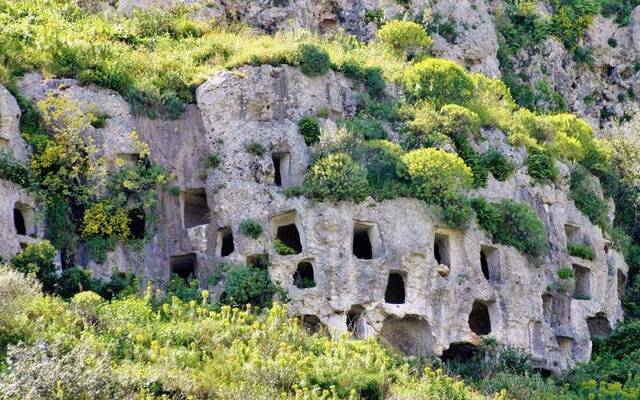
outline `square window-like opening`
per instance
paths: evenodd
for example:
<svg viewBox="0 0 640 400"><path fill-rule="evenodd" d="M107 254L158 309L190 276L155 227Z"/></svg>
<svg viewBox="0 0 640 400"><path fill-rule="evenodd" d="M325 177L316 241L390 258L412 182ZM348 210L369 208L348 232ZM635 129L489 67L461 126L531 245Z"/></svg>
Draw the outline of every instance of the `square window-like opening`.
<svg viewBox="0 0 640 400"><path fill-rule="evenodd" d="M486 280L496 282L501 280L501 275L499 255L498 249L494 247L482 245L480 253L480 261L482 273Z"/></svg>
<svg viewBox="0 0 640 400"><path fill-rule="evenodd" d="M209 224L210 218L210 211L208 206L206 190L202 189L194 189L183 192L183 215L184 227L187 229L197 226Z"/></svg>
<svg viewBox="0 0 640 400"><path fill-rule="evenodd" d="M563 336L556 336L556 338L558 345L559 349L561 353L565 359L569 359L572 358L573 352L573 345L574 341L572 338Z"/></svg>
<svg viewBox="0 0 640 400"><path fill-rule="evenodd" d="M353 254L356 258L368 260L373 259L374 255L374 247L372 242L373 230L373 226L371 225L359 223L354 223L352 249Z"/></svg>
<svg viewBox="0 0 640 400"><path fill-rule="evenodd" d="M235 250L234 239L232 229L229 227L224 227L219 230L218 235L218 239L219 253L221 257L226 257L232 254Z"/></svg>
<svg viewBox="0 0 640 400"><path fill-rule="evenodd" d="M579 300L587 300L591 299L591 272L589 268L579 265L575 264L573 265L575 280L575 287L573 297Z"/></svg>
<svg viewBox="0 0 640 400"><path fill-rule="evenodd" d="M451 267L450 248L450 241L449 236L442 234L436 233L434 240L434 257L437 263L440 264L446 265L447 267Z"/></svg>
<svg viewBox="0 0 640 400"><path fill-rule="evenodd" d="M398 272L392 272L389 274L385 294L385 303L392 304L404 304L406 296L405 280L402 274Z"/></svg>
<svg viewBox="0 0 640 400"><path fill-rule="evenodd" d="M309 261L301 261L298 265L294 274L293 275L293 279L294 285L298 288L303 289L312 288L316 286L314 275L314 269L312 263Z"/></svg>
<svg viewBox="0 0 640 400"><path fill-rule="evenodd" d="M285 152L279 153L272 153L272 160L274 167L274 184L277 186L287 186L289 180L290 160L290 154Z"/></svg>
<svg viewBox="0 0 640 400"><path fill-rule="evenodd" d="M300 238L299 232L295 223L284 225L278 227L276 233L276 238L279 242L279 248L277 249L279 253L298 254L302 252L302 246Z"/></svg>
<svg viewBox="0 0 640 400"><path fill-rule="evenodd" d="M187 255L174 256L170 258L170 269L171 273L177 275L186 281L192 279L196 278L197 266L197 258L195 253L185 254Z"/></svg>
<svg viewBox="0 0 640 400"><path fill-rule="evenodd" d="M246 260L246 264L255 268L263 270L267 270L270 264L269 257L268 253L261 253L259 254L254 254L247 256Z"/></svg>
<svg viewBox="0 0 640 400"><path fill-rule="evenodd" d="M581 241L580 234L580 227L574 224L568 223L564 225L565 233L567 243L577 243Z"/></svg>
<svg viewBox="0 0 640 400"><path fill-rule="evenodd" d="M476 300L473 304L471 313L469 314L468 323L471 331L479 335L487 335L491 333L491 322L490 318L489 307L483 302Z"/></svg>

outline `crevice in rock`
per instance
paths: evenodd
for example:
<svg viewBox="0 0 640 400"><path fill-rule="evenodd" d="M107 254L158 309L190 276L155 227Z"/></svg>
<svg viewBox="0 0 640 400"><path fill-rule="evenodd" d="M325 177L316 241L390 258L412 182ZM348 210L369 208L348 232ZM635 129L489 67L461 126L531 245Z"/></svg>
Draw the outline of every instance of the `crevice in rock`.
<svg viewBox="0 0 640 400"><path fill-rule="evenodd" d="M290 154L285 152L279 153L272 153L272 160L274 167L274 184L277 186L288 186L289 179L290 163Z"/></svg>

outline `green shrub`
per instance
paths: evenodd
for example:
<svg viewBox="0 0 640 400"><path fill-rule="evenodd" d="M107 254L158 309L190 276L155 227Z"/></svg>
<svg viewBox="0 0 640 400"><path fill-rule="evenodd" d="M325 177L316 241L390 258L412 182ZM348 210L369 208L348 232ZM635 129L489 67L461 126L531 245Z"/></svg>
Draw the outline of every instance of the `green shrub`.
<svg viewBox="0 0 640 400"><path fill-rule="evenodd" d="M25 274L34 274L42 284L44 290L51 292L57 279L55 261L56 252L54 247L47 241L39 243L31 244L14 256L10 261L10 265L15 269Z"/></svg>
<svg viewBox="0 0 640 400"><path fill-rule="evenodd" d="M441 107L438 117L438 129L444 134L455 139L457 137L462 137L469 140L480 136L481 121L477 113L465 107L455 104L448 104Z"/></svg>
<svg viewBox="0 0 640 400"><path fill-rule="evenodd" d="M481 156L483 165L490 171L497 180L502 182L509 178L513 173L515 169L515 165L503 154L499 151L495 149L490 149Z"/></svg>
<svg viewBox="0 0 640 400"><path fill-rule="evenodd" d="M100 236L93 236L85 242L90 257L95 261L100 264L104 263L107 259L108 252L115 250L116 244L115 238L112 238Z"/></svg>
<svg viewBox="0 0 640 400"><path fill-rule="evenodd" d="M244 146L245 150L249 153L255 155L259 157L264 155L266 152L266 150L264 146L257 142L251 141L244 144Z"/></svg>
<svg viewBox="0 0 640 400"><path fill-rule="evenodd" d="M298 47L298 57L301 71L306 75L311 77L325 74L331 68L331 62L329 54L323 49L315 45L309 44L303 44Z"/></svg>
<svg viewBox="0 0 640 400"><path fill-rule="evenodd" d="M538 182L546 183L553 182L557 179L558 171L555 165L555 160L551 157L542 153L533 153L535 154L530 154L526 161L528 172L528 174Z"/></svg>
<svg viewBox="0 0 640 400"><path fill-rule="evenodd" d="M346 200L351 200L355 202L362 202L370 193L370 188L365 171L359 166L347 155L343 153L335 153L322 158L312 165L305 178L305 193L308 197L321 200L336 202Z"/></svg>
<svg viewBox="0 0 640 400"><path fill-rule="evenodd" d="M573 279L575 275L573 268L565 266L558 269L557 274L560 279L565 280Z"/></svg>
<svg viewBox="0 0 640 400"><path fill-rule="evenodd" d="M572 172L570 179L570 196L579 210L589 218L591 222L601 227L609 226L610 222L608 216L608 202L603 198L598 180L594 177L582 166L577 166Z"/></svg>
<svg viewBox="0 0 640 400"><path fill-rule="evenodd" d="M201 292L199 286L199 282L195 276L190 276L187 280L175 274L172 274L168 283L165 288L167 297L174 296L184 302L197 301L201 300Z"/></svg>
<svg viewBox="0 0 640 400"><path fill-rule="evenodd" d="M450 103L463 105L471 99L474 89L474 85L468 73L460 66L451 61L442 59L428 58L406 69L402 78L407 94L413 99L425 100L432 103L437 110L446 104Z"/></svg>
<svg viewBox="0 0 640 400"><path fill-rule="evenodd" d="M224 286L225 288L225 296L222 302L237 307L243 307L247 304L259 306L265 306L270 304L275 291L275 286L271 281L266 270L254 268L255 267L241 265L233 267L226 273Z"/></svg>
<svg viewBox="0 0 640 400"><path fill-rule="evenodd" d="M299 131L304 138L306 145L310 146L318 142L321 133L320 126L318 121L316 117L310 116L304 116L299 120L298 125Z"/></svg>
<svg viewBox="0 0 640 400"><path fill-rule="evenodd" d="M182 192L181 188L178 186L173 186L169 189L169 193L174 196L179 197Z"/></svg>
<svg viewBox="0 0 640 400"><path fill-rule="evenodd" d="M274 248L277 254L281 255L282 256L292 255L296 254L296 251L278 239L277 238L274 242Z"/></svg>
<svg viewBox="0 0 640 400"><path fill-rule="evenodd" d="M4 150L0 150L0 179L4 179L15 183L27 189L31 188L33 184L33 179L29 168L14 158L13 154Z"/></svg>
<svg viewBox="0 0 640 400"><path fill-rule="evenodd" d="M533 257L540 257L546 252L548 245L546 227L529 205L506 199L496 204L487 203L484 199L477 198L472 201L472 206L477 216L479 225L497 242L514 247L526 255Z"/></svg>
<svg viewBox="0 0 640 400"><path fill-rule="evenodd" d="M57 295L61 296L62 298L69 299L78 293L85 291L96 291L98 284L91 276L91 273L86 269L79 267L74 267L63 270L62 274L58 280L55 291Z"/></svg>
<svg viewBox="0 0 640 400"><path fill-rule="evenodd" d="M393 182L399 180L399 172L402 172L403 166L401 159L403 153L401 148L397 144L384 140L372 140L363 143L358 150L358 162L363 165L367 172L367 178L373 190L378 190L387 186Z"/></svg>
<svg viewBox="0 0 640 400"><path fill-rule="evenodd" d="M387 139L387 134L380 123L380 122L374 119L365 117L356 117L358 118L340 120L338 124L339 126L343 127L353 134L359 137L362 137L366 140Z"/></svg>
<svg viewBox="0 0 640 400"><path fill-rule="evenodd" d="M390 20L378 31L378 35L382 42L405 57L414 55L428 48L433 42L422 26L414 22L397 20Z"/></svg>
<svg viewBox="0 0 640 400"><path fill-rule="evenodd" d="M130 296L139 293L140 285L140 280L133 273L118 273L113 271L109 280L101 284L98 293L103 297L108 300Z"/></svg>
<svg viewBox="0 0 640 400"><path fill-rule="evenodd" d="M567 248L569 255L593 261L595 258L595 254L593 250L589 245L581 243L568 243Z"/></svg>
<svg viewBox="0 0 640 400"><path fill-rule="evenodd" d="M472 209L470 201L462 194L450 194L447 198L443 199L441 205L443 213L443 219L450 227L458 229L463 229L467 227L472 214Z"/></svg>
<svg viewBox="0 0 640 400"><path fill-rule="evenodd" d="M262 225L258 221L250 219L245 219L240 225L240 229L241 233L253 239L257 239L263 231Z"/></svg>
<svg viewBox="0 0 640 400"><path fill-rule="evenodd" d="M456 195L462 190L470 187L472 183L473 177L471 170L458 155L445 152L437 149L428 148L415 150L403 155L402 160L406 166L406 174L410 178L412 190L416 196L429 202L440 204L442 199Z"/></svg>
<svg viewBox="0 0 640 400"><path fill-rule="evenodd" d="M221 157L216 153L211 153L213 154L209 154L206 160L207 167L210 168L217 168L221 163Z"/></svg>

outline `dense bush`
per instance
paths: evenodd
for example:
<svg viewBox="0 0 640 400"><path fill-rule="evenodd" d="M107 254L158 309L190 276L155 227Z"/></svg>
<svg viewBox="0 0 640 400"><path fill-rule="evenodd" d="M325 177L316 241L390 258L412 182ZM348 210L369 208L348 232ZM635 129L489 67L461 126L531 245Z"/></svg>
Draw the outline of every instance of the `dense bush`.
<svg viewBox="0 0 640 400"><path fill-rule="evenodd" d="M573 279L575 275L573 268L566 266L562 266L564 267L559 268L557 272L558 278L565 280Z"/></svg>
<svg viewBox="0 0 640 400"><path fill-rule="evenodd" d="M448 103L460 104L462 105L469 101L473 94L474 88L473 82L465 70L460 66L454 62L442 59L428 58L410 67L404 72L402 80L408 95L413 99L420 99L428 101L437 109Z"/></svg>
<svg viewBox="0 0 640 400"><path fill-rule="evenodd" d="M496 204L492 204L481 198L472 199L472 206L477 216L479 225L497 242L514 247L525 254L534 257L540 257L546 252L548 245L546 229L544 224L530 206L507 199Z"/></svg>
<svg viewBox="0 0 640 400"><path fill-rule="evenodd" d="M34 274L43 285L45 290L52 291L57 280L55 258L56 254L55 249L49 242L45 241L40 243L30 244L23 250L14 256L10 261L10 265L18 271L27 274Z"/></svg>
<svg viewBox="0 0 640 400"><path fill-rule="evenodd" d="M224 285L225 291L223 302L230 305L238 307L243 307L248 304L259 306L263 306L270 305L276 288L270 279L267 270L244 265L237 265L232 267L226 272Z"/></svg>
<svg viewBox="0 0 640 400"><path fill-rule="evenodd" d="M13 154L4 150L0 150L0 179L8 180L28 189L32 186L33 182L30 170L13 156Z"/></svg>
<svg viewBox="0 0 640 400"><path fill-rule="evenodd" d="M358 165L347 155L343 153L336 153L327 156L317 161L310 169L305 178L305 193L308 197L318 199L336 202L346 200L351 200L355 202L361 202L370 194L370 188L365 171Z"/></svg>
<svg viewBox="0 0 640 400"><path fill-rule="evenodd" d="M546 154L540 153L533 153L527 158L526 162L528 174L538 182L545 183L554 182L558 176L558 171L555 165L555 160Z"/></svg>
<svg viewBox="0 0 640 400"><path fill-rule="evenodd" d="M305 143L310 146L318 142L321 133L320 126L318 121L315 117L311 116L303 116L298 122L298 126L300 134L304 137Z"/></svg>
<svg viewBox="0 0 640 400"><path fill-rule="evenodd" d="M385 140L372 140L364 143L358 152L358 161L363 165L367 172L367 178L377 200L396 197L404 192L400 189L400 176L403 170L403 165L401 159L402 155L402 151L399 145L393 143Z"/></svg>
<svg viewBox="0 0 640 400"><path fill-rule="evenodd" d="M330 57L327 51L315 45L309 44L301 44L298 49L298 54L300 69L304 74L312 77L325 74L330 69L331 65Z"/></svg>
<svg viewBox="0 0 640 400"><path fill-rule="evenodd" d="M383 139L387 139L387 133L381 125L376 119L364 117L359 117L357 118L347 119L339 121L339 125L354 134L367 140Z"/></svg>
<svg viewBox="0 0 640 400"><path fill-rule="evenodd" d="M428 148L415 150L403 155L402 160L406 167L406 174L410 179L413 193L418 197L430 202L440 204L442 199L457 194L462 190L471 186L473 176L471 171L461 158L454 154L436 149Z"/></svg>
<svg viewBox="0 0 640 400"><path fill-rule="evenodd" d="M240 225L240 229L241 233L256 240L259 237L263 230L262 225L258 221L250 219L245 219Z"/></svg>
<svg viewBox="0 0 640 400"><path fill-rule="evenodd" d="M569 243L567 246L567 250L569 255L593 261L595 258L595 254L593 250L589 245L581 243Z"/></svg>
<svg viewBox="0 0 640 400"><path fill-rule="evenodd" d="M390 20L379 30L378 35L382 42L401 54L405 57L417 54L431 45L432 41L423 27L416 23L410 21Z"/></svg>
<svg viewBox="0 0 640 400"><path fill-rule="evenodd" d="M503 154L499 151L494 149L490 149L482 155L482 163L492 174L498 181L504 181L510 177L513 173L515 169L515 165Z"/></svg>
<svg viewBox="0 0 640 400"><path fill-rule="evenodd" d="M577 208L584 214L589 217L591 222L602 227L607 227L610 223L608 216L608 203L603 197L598 180L594 177L583 167L578 166L571 172L570 183L570 192L571 198L575 203Z"/></svg>

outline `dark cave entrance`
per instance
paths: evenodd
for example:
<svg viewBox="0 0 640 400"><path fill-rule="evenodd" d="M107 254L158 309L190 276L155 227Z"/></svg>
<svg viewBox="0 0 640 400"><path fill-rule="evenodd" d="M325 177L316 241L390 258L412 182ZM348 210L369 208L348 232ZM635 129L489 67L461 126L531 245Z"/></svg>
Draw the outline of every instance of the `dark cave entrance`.
<svg viewBox="0 0 640 400"><path fill-rule="evenodd" d="M232 254L235 250L234 239L232 229L229 227L224 227L219 230L220 252L220 257L226 257Z"/></svg>
<svg viewBox="0 0 640 400"><path fill-rule="evenodd" d="M385 292L385 302L389 304L405 304L405 286L404 279L401 273L395 272L391 272L388 277L388 281Z"/></svg>
<svg viewBox="0 0 640 400"><path fill-rule="evenodd" d="M14 226L18 235L26 235L27 233L26 222L23 214L21 210L17 208L14 208L13 213Z"/></svg>
<svg viewBox="0 0 640 400"><path fill-rule="evenodd" d="M301 261L298 265L296 270L293 275L294 285L298 288L303 289L312 288L316 286L314 275L314 271L313 266L310 262L306 261Z"/></svg>
<svg viewBox="0 0 640 400"><path fill-rule="evenodd" d="M195 253L185 254L187 255L174 256L170 258L170 269L171 273L177 275L181 278L187 281L196 277L197 262L197 258Z"/></svg>
<svg viewBox="0 0 640 400"><path fill-rule="evenodd" d="M442 361L448 362L455 361L468 361L472 359L475 355L479 347L467 342L458 342L456 343L451 343L448 349L444 350L442 356L440 357Z"/></svg>
<svg viewBox="0 0 640 400"><path fill-rule="evenodd" d="M486 304L477 300L473 304L471 312L468 319L468 323L471 330L478 335L488 335L491 331L491 326L489 310Z"/></svg>
<svg viewBox="0 0 640 400"><path fill-rule="evenodd" d="M364 321L362 316L364 309L360 306L352 306L350 310L346 316L346 320L347 330L353 334L357 338L363 338L365 335L365 326Z"/></svg>
<svg viewBox="0 0 640 400"><path fill-rule="evenodd" d="M295 254L298 254L302 252L302 246L300 238L299 232L295 223L284 225L277 228L276 238L283 244L294 250Z"/></svg>
<svg viewBox="0 0 640 400"><path fill-rule="evenodd" d="M447 235L440 234L436 234L434 241L434 257L437 263L445 265L451 268L450 253L450 241Z"/></svg>
<svg viewBox="0 0 640 400"><path fill-rule="evenodd" d="M371 241L371 233L372 227L367 225L359 224L355 224L353 234L353 243L352 250L353 254L356 258L361 259L369 260L373 258L373 249Z"/></svg>
<svg viewBox="0 0 640 400"><path fill-rule="evenodd" d="M261 253L259 254L255 254L247 256L246 260L246 264L257 269L263 270L267 270L270 264L269 257L268 253Z"/></svg>
<svg viewBox="0 0 640 400"><path fill-rule="evenodd" d="M145 238L146 224L146 216L144 210L137 208L129 211L129 228L131 236L135 239L141 240Z"/></svg>

